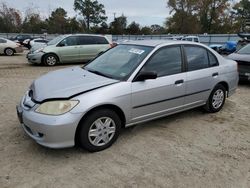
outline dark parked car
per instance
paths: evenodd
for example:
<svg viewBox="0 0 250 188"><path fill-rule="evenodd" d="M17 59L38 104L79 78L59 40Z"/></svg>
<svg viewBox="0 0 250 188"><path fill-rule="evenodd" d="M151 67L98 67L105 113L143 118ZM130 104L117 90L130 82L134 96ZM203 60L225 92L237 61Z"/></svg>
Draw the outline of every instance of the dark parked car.
<svg viewBox="0 0 250 188"><path fill-rule="evenodd" d="M20 44L26 46L24 47L29 47L25 45L27 44L22 43L24 42L24 40L28 39L33 40L33 37L30 35L24 34L21 34L17 35L14 37L12 37L9 39L15 42L20 43Z"/></svg>
<svg viewBox="0 0 250 188"><path fill-rule="evenodd" d="M238 51L234 53L229 55L228 58L234 60L238 63L238 68L240 80L245 80L250 81L250 44L249 44L242 48Z"/></svg>

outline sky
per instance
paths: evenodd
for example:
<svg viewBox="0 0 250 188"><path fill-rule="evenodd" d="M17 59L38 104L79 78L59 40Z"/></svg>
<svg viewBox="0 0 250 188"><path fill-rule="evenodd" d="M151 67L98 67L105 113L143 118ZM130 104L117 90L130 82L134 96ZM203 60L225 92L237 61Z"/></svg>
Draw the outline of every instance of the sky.
<svg viewBox="0 0 250 188"><path fill-rule="evenodd" d="M107 17L108 15L108 23L114 20L114 12L117 17L123 14L128 17L128 23L135 21L141 25L146 26L144 25L149 25L156 24L163 25L166 19L169 15L169 11L167 8L167 0L110 0L98 0L98 2L104 4ZM40 12L40 14L46 17L55 9L58 7L62 7L68 12L68 16L72 17L78 14L73 10L73 6L74 0L0 0L0 2L5 2L9 6L15 8L19 10L24 14L26 9L30 7Z"/></svg>
<svg viewBox="0 0 250 188"><path fill-rule="evenodd" d="M116 17L123 15L127 16L128 24L135 20L138 23L143 26L148 25L156 24L163 25L166 19L169 15L169 10L168 12L166 0L134 0L98 0L98 2L104 4L107 17L108 15L108 23L114 20L114 13ZM8 6L18 9L24 16L26 8L31 8L40 12L43 17L47 17L53 10L59 7L63 8L68 12L68 16L72 17L78 15L73 9L74 0L0 0L0 2L7 3Z"/></svg>

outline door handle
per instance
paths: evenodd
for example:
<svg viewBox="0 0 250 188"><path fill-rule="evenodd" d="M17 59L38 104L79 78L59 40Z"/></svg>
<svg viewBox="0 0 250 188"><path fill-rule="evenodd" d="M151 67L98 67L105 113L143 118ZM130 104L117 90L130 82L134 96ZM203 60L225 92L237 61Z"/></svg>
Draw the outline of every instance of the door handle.
<svg viewBox="0 0 250 188"><path fill-rule="evenodd" d="M220 74L217 72L215 73L214 74L213 72L212 77L216 77Z"/></svg>
<svg viewBox="0 0 250 188"><path fill-rule="evenodd" d="M175 85L182 85L184 82L184 80L177 80L175 83Z"/></svg>

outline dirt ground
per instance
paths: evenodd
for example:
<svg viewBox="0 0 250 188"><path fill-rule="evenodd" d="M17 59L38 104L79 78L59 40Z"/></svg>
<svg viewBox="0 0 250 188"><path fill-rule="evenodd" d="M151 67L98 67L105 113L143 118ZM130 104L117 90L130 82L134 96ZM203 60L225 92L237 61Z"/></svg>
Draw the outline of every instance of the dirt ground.
<svg viewBox="0 0 250 188"><path fill-rule="evenodd" d="M53 70L60 69L70 65L53 67L33 66L28 64L23 54L10 57L0 56L0 184L0 188L29 187L165 187L183 188L192 187L250 188L250 84L241 84L236 94L227 100L223 110L216 114L208 114L196 109L146 123L124 130L115 144L107 150L97 153L89 153L79 148L74 148L57 150L49 149L40 146L31 139L25 135L19 124L16 114L15 107L26 90L33 80L41 75Z"/></svg>

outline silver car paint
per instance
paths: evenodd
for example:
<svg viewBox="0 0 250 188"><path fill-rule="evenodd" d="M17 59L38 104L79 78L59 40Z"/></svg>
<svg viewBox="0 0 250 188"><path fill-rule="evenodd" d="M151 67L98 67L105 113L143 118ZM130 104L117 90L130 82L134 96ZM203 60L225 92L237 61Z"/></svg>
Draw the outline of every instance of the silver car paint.
<svg viewBox="0 0 250 188"><path fill-rule="evenodd" d="M229 55L228 56L227 58L237 61L241 61L250 62L250 54L245 54L233 53Z"/></svg>
<svg viewBox="0 0 250 188"><path fill-rule="evenodd" d="M29 135L40 144L50 147L57 148L73 146L76 132L77 126L81 119L86 113L95 108L104 105L112 105L117 107L123 112L125 119L125 126L129 126L138 123L147 121L192 108L205 104L213 88L220 82L226 82L229 87L228 97L234 93L237 87L238 79L237 67L236 62L224 58L204 45L196 43L195 44L204 47L216 56L220 65L216 67L190 72L186 72L174 75L158 78L154 80L149 80L142 82L133 82L134 78L151 55L160 48L164 46L180 44L194 44L184 41L177 42L175 41L166 42L162 41L154 41L150 42L146 41L140 41L136 42L127 42L127 44L150 45L155 47L153 51L146 57L133 73L127 81L118 82L115 80L109 79L87 72L80 68L70 68L50 73L35 81L31 87L35 88L34 98L39 101L54 98L67 98L79 92L89 91L82 94L76 95L71 100L78 100L81 102L68 113L56 117L36 113L34 111L40 104L36 104L30 109L26 110L21 103L24 119L23 117L24 124L28 125L35 132L39 130L46 134L41 140L34 136ZM175 81L183 79L184 83L175 85ZM214 72L218 72L218 76L212 76ZM155 101L164 101L161 103L155 103ZM92 82L88 84L82 82ZM149 103L153 103L150 105L144 105Z"/></svg>
<svg viewBox="0 0 250 188"><path fill-rule="evenodd" d="M33 92L33 96L36 101L41 102L47 99L59 99L68 98L76 94L81 93L100 87L114 83L118 82L117 80L101 77L97 75L84 70L80 67L72 67L65 69L54 71L42 76L36 80L32 83L31 88Z"/></svg>

